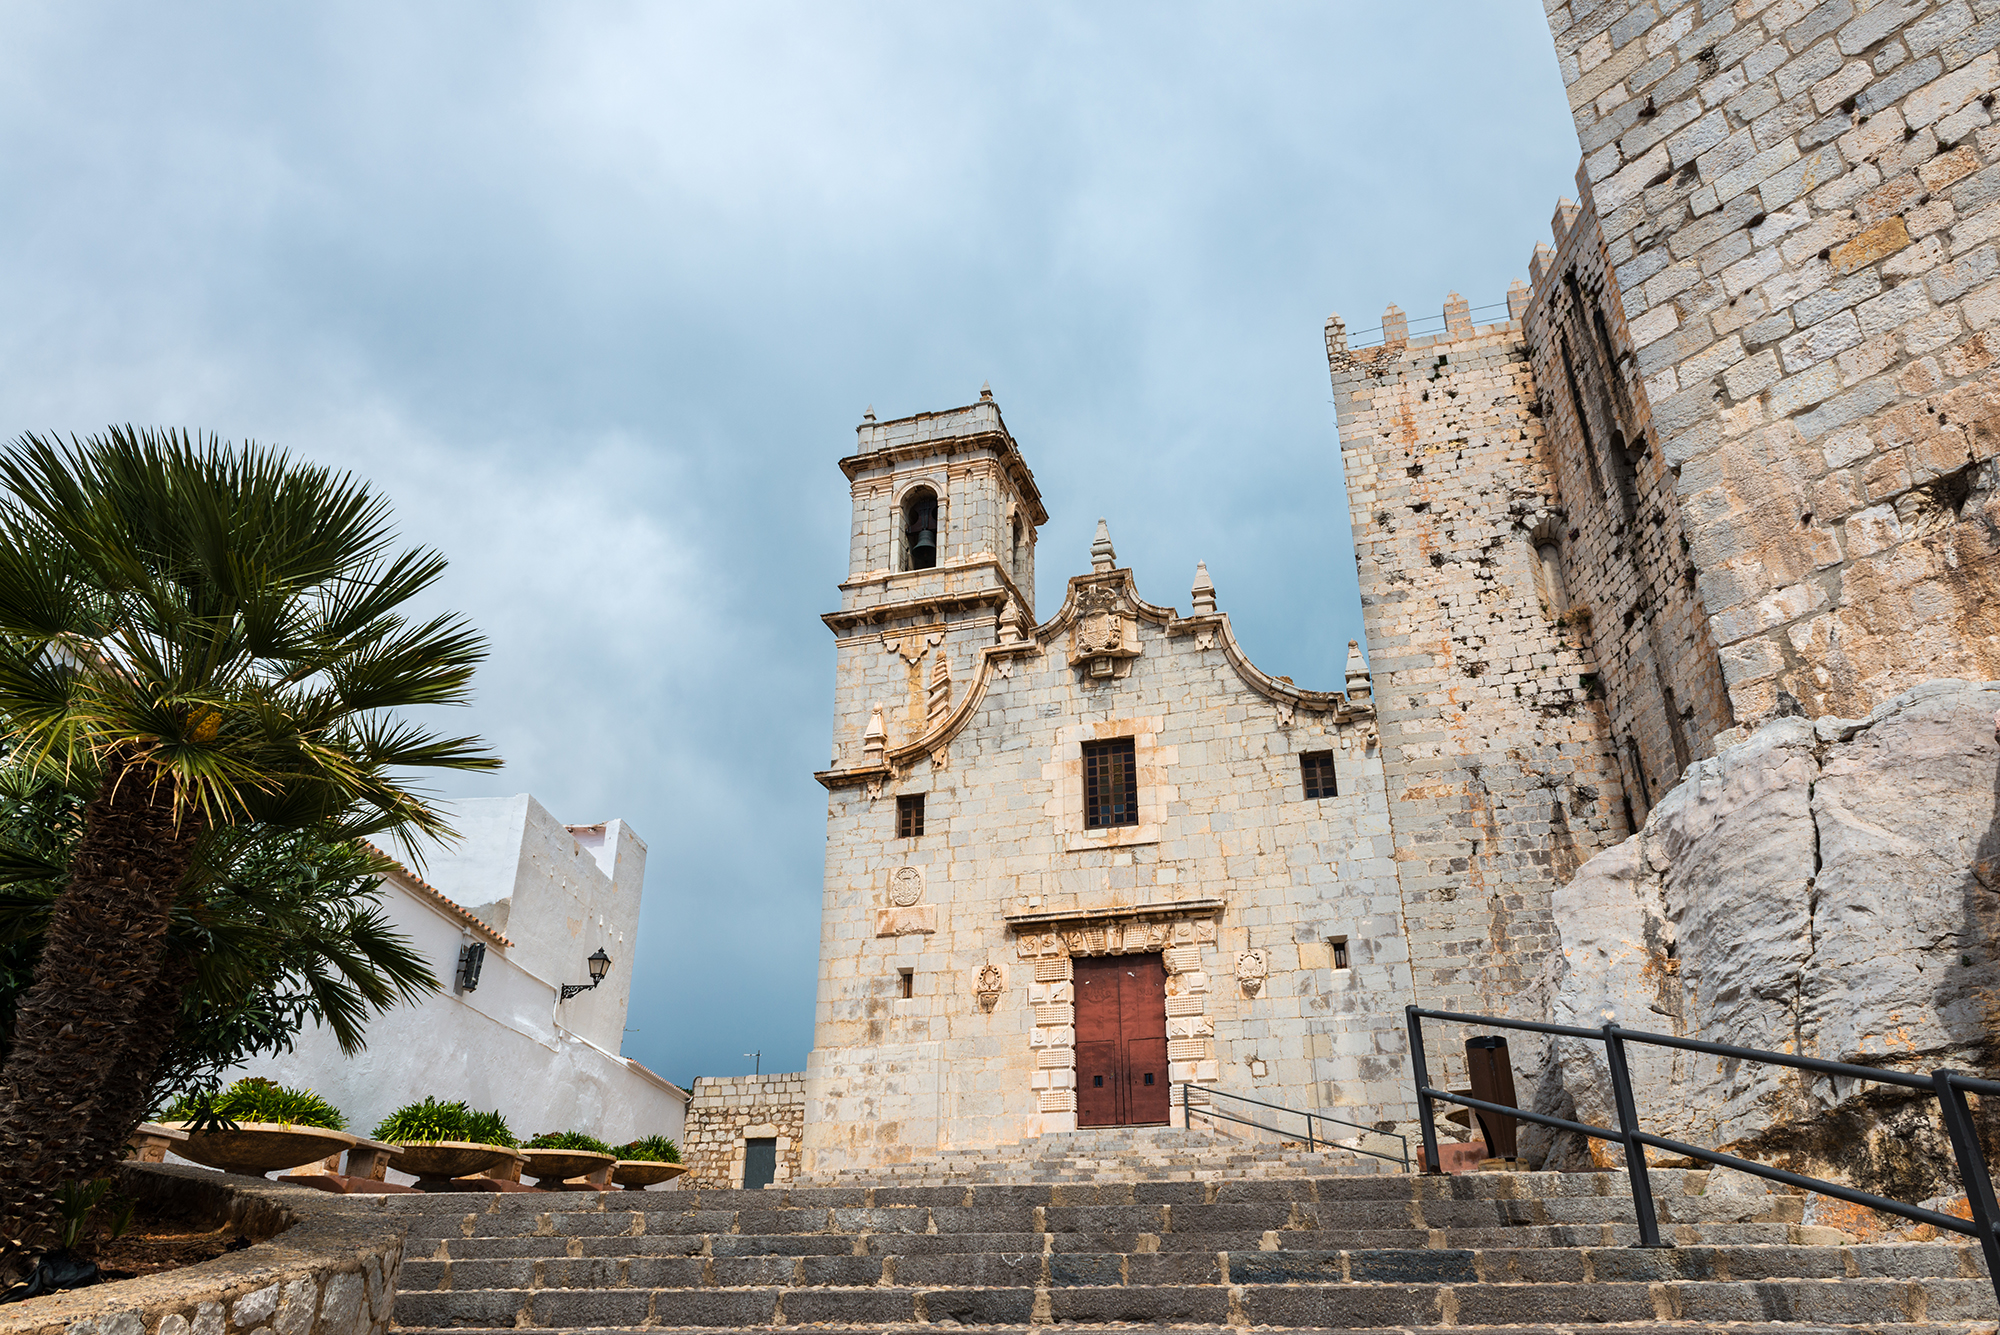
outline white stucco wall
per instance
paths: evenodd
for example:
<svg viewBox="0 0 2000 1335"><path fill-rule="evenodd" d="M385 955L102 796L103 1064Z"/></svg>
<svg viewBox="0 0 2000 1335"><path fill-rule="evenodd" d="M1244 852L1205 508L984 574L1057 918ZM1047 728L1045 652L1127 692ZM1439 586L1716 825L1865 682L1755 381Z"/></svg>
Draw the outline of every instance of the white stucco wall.
<svg viewBox="0 0 2000 1335"><path fill-rule="evenodd" d="M522 1140L544 1131L581 1130L615 1144L654 1133L682 1140L687 1094L618 1053L631 977L646 846L619 821L570 832L528 795L511 798L460 804L455 816L464 840L425 865L432 884L463 904L481 905L495 922L487 930L432 894L413 875L392 873L384 878L384 910L446 984L445 992L389 1011L368 1025L366 1050L345 1058L328 1032L314 1027L301 1035L294 1052L256 1060L230 1075L254 1074L314 1090L346 1112L352 1130L365 1135L394 1108L430 1095L502 1112ZM559 999L560 984L588 981L585 956L602 944L615 963L603 986L565 1002ZM477 989L459 993L452 986L462 944L478 940L488 947Z"/></svg>

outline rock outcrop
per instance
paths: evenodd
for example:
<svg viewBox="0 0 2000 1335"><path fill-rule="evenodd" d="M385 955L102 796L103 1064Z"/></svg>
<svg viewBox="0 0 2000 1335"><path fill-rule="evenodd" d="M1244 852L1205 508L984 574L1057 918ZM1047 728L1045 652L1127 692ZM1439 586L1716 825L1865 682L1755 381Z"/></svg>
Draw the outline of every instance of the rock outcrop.
<svg viewBox="0 0 2000 1335"><path fill-rule="evenodd" d="M1936 680L1903 693L1863 720L1781 718L1689 770L1632 838L1588 861L1554 899L1562 946L1546 982L1553 1021L1591 1027L1615 1020L1622 1026L1923 1073L1944 1065L1987 1075L1995 1069L1996 925L2000 925L2000 746L1995 734L2000 685ZM1879 1087L1635 1044L1629 1050L1645 1129L1914 1199L1957 1189L1949 1152L1925 1098ZM1536 1106L1600 1125L1615 1125L1602 1044L1557 1040L1540 1072ZM1531 1134L1523 1150L1555 1166L1618 1162L1615 1148Z"/></svg>

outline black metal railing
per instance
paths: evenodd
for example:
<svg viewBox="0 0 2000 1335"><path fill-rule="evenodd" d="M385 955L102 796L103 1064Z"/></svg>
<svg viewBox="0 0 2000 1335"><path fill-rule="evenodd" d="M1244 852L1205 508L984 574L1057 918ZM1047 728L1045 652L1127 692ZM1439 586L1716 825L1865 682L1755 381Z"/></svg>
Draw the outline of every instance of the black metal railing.
<svg viewBox="0 0 2000 1335"><path fill-rule="evenodd" d="M1214 1107L1214 1101L1220 1099L1304 1120L1304 1139L1308 1150L1337 1149L1359 1153L1391 1162L1400 1162L1404 1172L1410 1172L1407 1138L1395 1132L1382 1132L1371 1126L1351 1121L1318 1111L1304 1111L1203 1085L1182 1082L1180 1087L1184 1129L1193 1129L1195 1117L1249 1127L1279 1135L1297 1137L1298 1128L1273 1125ZM1401 1147L1400 1155L1386 1154L1354 1144L1343 1144L1316 1123L1332 1124L1395 1140ZM1195 1096L1203 1098L1205 1103L1194 1103Z"/></svg>
<svg viewBox="0 0 2000 1335"><path fill-rule="evenodd" d="M2000 1298L2000 1208L1964 1095L2000 1095L2000 1084L1943 1068L1923 1075L1621 1028L1615 1022L1593 1029L1427 1009L1410 1004L1406 1010L1426 1174L1440 1173L1433 1099L1622 1144L1642 1247L1672 1247L1660 1238L1644 1148L1651 1147L1892 1214L1978 1239L1996 1295ZM1844 1079L1890 1085L1925 1092L1937 1100L1972 1216L1970 1220L1641 1131L1625 1051L1627 1042L1789 1067ZM1426 1018L1477 1027L1509 1029L1605 1043L1618 1128L1613 1130L1433 1089L1426 1068L1421 1021Z"/></svg>

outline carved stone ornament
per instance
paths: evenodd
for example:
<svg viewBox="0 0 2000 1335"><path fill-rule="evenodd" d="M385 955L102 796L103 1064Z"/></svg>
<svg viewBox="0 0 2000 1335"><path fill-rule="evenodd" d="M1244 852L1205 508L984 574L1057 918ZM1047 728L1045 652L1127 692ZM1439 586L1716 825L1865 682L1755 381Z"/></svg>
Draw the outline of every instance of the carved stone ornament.
<svg viewBox="0 0 2000 1335"><path fill-rule="evenodd" d="M1134 657L1139 653L1134 632L1132 611L1120 589L1113 585L1098 584L1085 587L1078 595L1078 610L1072 633L1070 660L1072 665L1088 664L1092 676L1111 676L1119 660Z"/></svg>
<svg viewBox="0 0 2000 1335"><path fill-rule="evenodd" d="M924 890L924 879L921 870L913 866L905 866L897 869L892 875L889 893L890 904L900 908L906 908L917 904L922 898Z"/></svg>
<svg viewBox="0 0 2000 1335"><path fill-rule="evenodd" d="M1236 964L1237 978L1247 996L1255 996L1261 989L1268 976L1268 962L1265 952L1261 950L1249 950L1238 954Z"/></svg>
<svg viewBox="0 0 2000 1335"><path fill-rule="evenodd" d="M1000 969L989 962L981 968L976 978L975 991L982 1010L991 1011L996 1005L1003 987L1003 976Z"/></svg>

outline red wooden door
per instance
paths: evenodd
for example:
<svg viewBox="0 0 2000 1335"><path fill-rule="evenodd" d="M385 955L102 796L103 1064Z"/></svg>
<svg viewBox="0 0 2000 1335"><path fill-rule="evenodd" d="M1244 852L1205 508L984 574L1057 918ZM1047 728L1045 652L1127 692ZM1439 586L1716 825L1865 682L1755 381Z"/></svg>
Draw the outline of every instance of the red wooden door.
<svg viewBox="0 0 2000 1335"><path fill-rule="evenodd" d="M1076 1026L1078 1126L1165 1124L1170 1120L1163 963L1158 954L1073 959Z"/></svg>

